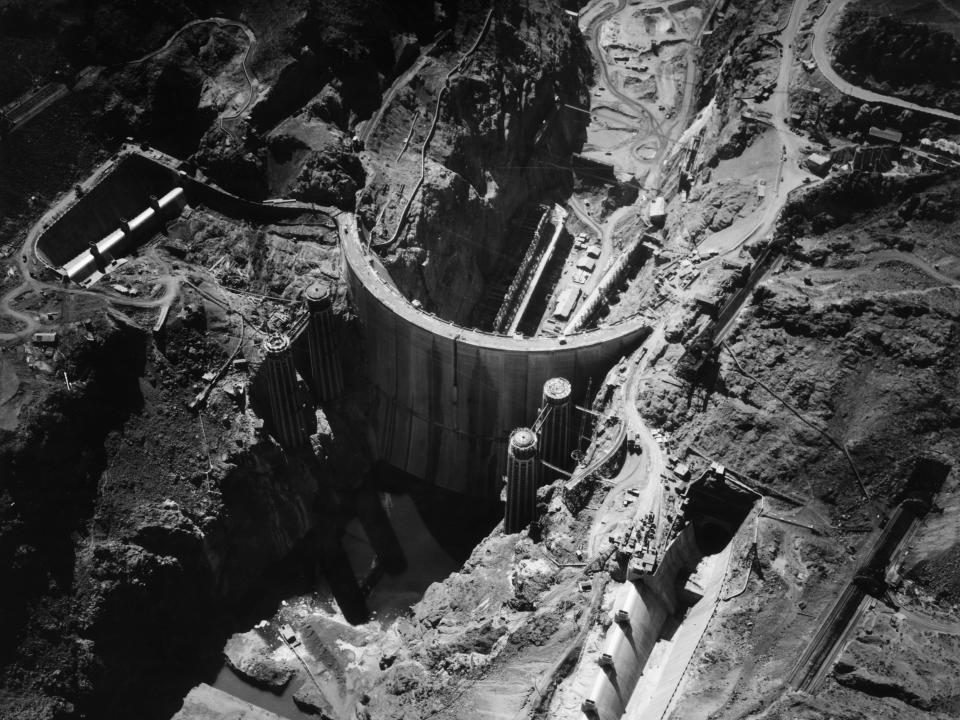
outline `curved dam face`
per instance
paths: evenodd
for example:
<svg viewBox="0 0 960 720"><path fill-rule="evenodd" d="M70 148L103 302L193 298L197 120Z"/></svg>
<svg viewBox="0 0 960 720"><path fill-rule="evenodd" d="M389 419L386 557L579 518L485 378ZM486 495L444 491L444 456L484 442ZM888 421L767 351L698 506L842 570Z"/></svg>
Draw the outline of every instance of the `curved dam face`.
<svg viewBox="0 0 960 720"><path fill-rule="evenodd" d="M559 375L571 381L575 401L580 402L591 378L596 389L610 367L639 344L650 331L637 317L610 327L560 338L520 338L496 335L460 327L414 308L392 283L385 269L363 249L353 215L338 216L345 277L363 328L370 382L374 397L370 437L379 459L425 480L461 493L489 497L499 497L509 431L531 423L536 417L545 381Z"/></svg>

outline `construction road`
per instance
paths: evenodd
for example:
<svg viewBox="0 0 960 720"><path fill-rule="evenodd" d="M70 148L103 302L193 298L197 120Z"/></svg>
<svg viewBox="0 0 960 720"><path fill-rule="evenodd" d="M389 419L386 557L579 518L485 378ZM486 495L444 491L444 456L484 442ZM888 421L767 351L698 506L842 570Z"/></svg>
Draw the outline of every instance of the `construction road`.
<svg viewBox="0 0 960 720"><path fill-rule="evenodd" d="M814 26L814 35L812 45L813 56L819 70L830 83L843 93L868 103L882 103L955 121L960 121L960 115L937 108L923 106L889 95L880 94L854 85L844 79L834 70L827 44L831 29L836 23L845 8L851 0L832 0Z"/></svg>

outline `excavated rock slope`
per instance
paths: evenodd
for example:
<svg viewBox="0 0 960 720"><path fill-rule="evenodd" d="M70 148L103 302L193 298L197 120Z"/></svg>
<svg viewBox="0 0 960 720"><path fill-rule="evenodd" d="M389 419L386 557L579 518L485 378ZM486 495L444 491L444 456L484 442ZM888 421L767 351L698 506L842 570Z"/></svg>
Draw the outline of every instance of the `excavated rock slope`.
<svg viewBox="0 0 960 720"><path fill-rule="evenodd" d="M472 7L470 13L462 12L452 33L439 41L415 78L399 85L375 127L368 129L367 153L362 154L369 179L360 213L373 233L373 243L390 243L385 262L403 292L446 319L465 323L502 255L518 249L505 246L507 221L527 200L547 201L551 189L569 184L569 154L582 146L584 115L564 105L587 106L585 85L591 71L589 55L574 22L556 4L539 1L526 3L495 2L486 27L486 7ZM429 139L423 158L424 184L414 196L421 174L421 150ZM439 107L437 127L431 136L431 125ZM474 54L466 53L479 40ZM409 214L402 215L409 201Z"/></svg>
<svg viewBox="0 0 960 720"><path fill-rule="evenodd" d="M863 543L874 519L896 499L920 455L948 460L960 451L960 407L956 392L960 369L955 350L960 334L960 258L956 243L960 222L953 208L960 195L960 182L944 178L908 180L853 174L830 181L789 207L780 228L787 246L782 264L758 287L720 355L715 375L684 389L655 381L638 403L650 423L671 429L679 442L691 444L738 472L801 500L799 510L768 497L765 510L815 529L760 519L755 561L749 557L753 526L744 531L737 553L744 559L733 586L746 592L721 604L696 655L674 713L683 718L777 718L944 717L956 703L956 683L937 679L938 667L956 667L956 646L946 638L904 625L898 643L867 634L822 689L823 700L786 697L758 716L784 689L782 684L817 626L815 618L831 604L855 570L854 554ZM956 575L941 559L960 550L952 479L939 498L945 514L910 551L902 571L911 582L910 596L949 615L955 598L945 575L929 573L929 566ZM905 652L928 661L891 666L866 655L880 643L885 656ZM660 365L676 357L677 346L669 347ZM863 497L854 467L871 499ZM890 623L889 614L874 622Z"/></svg>

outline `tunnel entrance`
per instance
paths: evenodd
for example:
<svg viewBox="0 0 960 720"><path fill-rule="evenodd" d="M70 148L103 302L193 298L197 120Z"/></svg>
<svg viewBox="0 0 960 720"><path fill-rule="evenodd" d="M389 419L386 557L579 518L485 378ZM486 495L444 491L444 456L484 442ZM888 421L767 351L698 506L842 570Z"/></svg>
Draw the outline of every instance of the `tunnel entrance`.
<svg viewBox="0 0 960 720"><path fill-rule="evenodd" d="M754 493L729 485L722 477L711 471L707 471L689 487L687 494L688 502L684 517L693 525L697 544L704 556L716 555L724 549L736 533L758 496Z"/></svg>

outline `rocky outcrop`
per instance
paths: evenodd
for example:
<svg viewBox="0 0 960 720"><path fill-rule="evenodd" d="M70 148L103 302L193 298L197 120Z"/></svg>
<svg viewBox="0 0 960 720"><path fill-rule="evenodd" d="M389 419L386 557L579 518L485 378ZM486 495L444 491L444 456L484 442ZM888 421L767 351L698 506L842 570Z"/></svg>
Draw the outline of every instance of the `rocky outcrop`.
<svg viewBox="0 0 960 720"><path fill-rule="evenodd" d="M919 697L916 693L904 687L904 681L893 679L865 668L852 668L840 666L836 670L834 676L839 684L876 697L890 697L898 699L922 710L931 710L933 705L930 698Z"/></svg>
<svg viewBox="0 0 960 720"><path fill-rule="evenodd" d="M184 701L182 708L173 716L173 720L220 720L226 717L236 717L248 720L284 720L281 716L258 707L206 684L202 684L192 689Z"/></svg>
<svg viewBox="0 0 960 720"><path fill-rule="evenodd" d="M342 149L329 148L322 151L309 153L301 166L298 174L289 189L289 196L305 201L327 206L335 206L345 209L352 209L356 193L364 182L364 172L361 164L355 155Z"/></svg>
<svg viewBox="0 0 960 720"><path fill-rule="evenodd" d="M121 66L111 71L102 86L104 95L102 117L103 124L118 136L131 135L144 139L155 146L176 156L185 157L195 151L201 138L235 93L247 88L242 71L238 72L236 59L243 52L246 41L242 31L234 27L197 26L180 35L168 49L141 63Z"/></svg>
<svg viewBox="0 0 960 720"><path fill-rule="evenodd" d="M425 179L397 236L400 246L386 261L403 292L445 318L465 323L504 253L516 250L507 246L507 222L527 200L547 198L551 190L569 185L570 175L555 168L581 146L584 138L582 113L568 111L563 104L587 105L586 82L591 71L588 52L574 23L552 3L508 3L496 4L487 29L462 72L446 75L478 38L486 16L476 7L460 14L456 28L439 61L430 60L415 83L400 89L367 144L373 150L392 148L380 157L364 155L371 179L360 213L372 227L382 207L386 209L377 230L382 241L398 231L402 205L420 177L420 147L426 139L439 100L439 116L427 150ZM385 162L404 142L413 127L413 140L398 164ZM394 201L401 184L408 188Z"/></svg>
<svg viewBox="0 0 960 720"><path fill-rule="evenodd" d="M853 83L884 93L899 96L921 105L937 107L956 112L960 105L960 86L957 81L960 70L960 44L953 35L921 22L911 22L891 14L877 15L865 8L851 6L844 13L834 31L834 57L837 71Z"/></svg>
<svg viewBox="0 0 960 720"><path fill-rule="evenodd" d="M220 647L229 610L259 580L265 570L287 556L321 520L320 507L336 512L329 499L321 500L320 483L334 473L329 464L295 462L256 435L250 412L238 411L234 397L217 389L199 417L185 408L201 375L227 357L219 342L235 345L220 317L196 309L192 312L171 311L164 343L159 345L120 314L91 320L62 332L53 378L67 371L73 385L29 383L37 401L21 416L17 433L4 432L0 465L5 510L0 530L3 584L24 592L3 594L4 653L15 660L4 669L3 682L7 696L94 714L113 708L141 707L144 687L194 670L190 659L209 643ZM264 685L279 689L289 678L288 670L257 658L233 663L239 670ZM243 372L229 373L221 388L242 381ZM26 685L35 674L49 678L42 686ZM322 522L336 528L332 515Z"/></svg>
<svg viewBox="0 0 960 720"><path fill-rule="evenodd" d="M312 679L306 679L294 693L293 700L297 707L303 711L318 716L323 720L333 720L336 716L335 710L325 695Z"/></svg>
<svg viewBox="0 0 960 720"><path fill-rule="evenodd" d="M231 636L224 649L224 656L229 667L242 678L255 686L278 693L282 691L293 678L295 669L291 663L280 662L272 657L272 649L258 631L253 630L245 633L239 633Z"/></svg>

